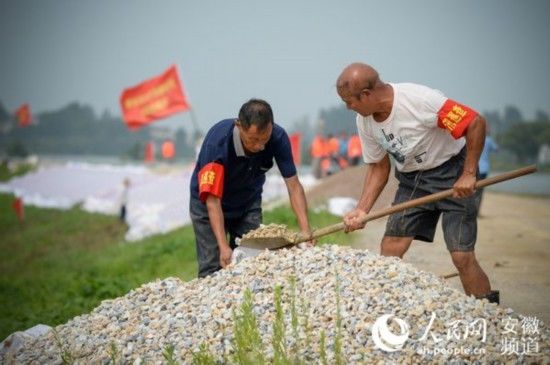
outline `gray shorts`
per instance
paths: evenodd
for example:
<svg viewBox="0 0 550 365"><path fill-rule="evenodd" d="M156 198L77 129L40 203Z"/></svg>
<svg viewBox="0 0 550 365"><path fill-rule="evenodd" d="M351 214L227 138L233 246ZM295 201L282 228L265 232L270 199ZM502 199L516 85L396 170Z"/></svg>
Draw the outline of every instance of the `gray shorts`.
<svg viewBox="0 0 550 365"><path fill-rule="evenodd" d="M477 209L476 200L479 193L477 190L474 195L466 198L449 198L393 214L389 217L386 227L385 236L409 237L428 242L433 242L439 216L442 215L442 227L448 251L474 251L477 234ZM395 171L395 175L399 182L398 188L393 205L451 188L462 173L465 157L465 147L459 153L438 167L429 170L404 173Z"/></svg>
<svg viewBox="0 0 550 365"><path fill-rule="evenodd" d="M192 222L195 235L198 266L198 277L204 277L212 274L221 269L220 263L219 250L216 238L212 230L209 219L206 205L195 199L190 199L190 215ZM239 237L251 230L258 228L262 221L261 198L251 204L243 213L240 217L228 218L224 219L225 230L229 235L229 244L232 249L236 248L235 238Z"/></svg>

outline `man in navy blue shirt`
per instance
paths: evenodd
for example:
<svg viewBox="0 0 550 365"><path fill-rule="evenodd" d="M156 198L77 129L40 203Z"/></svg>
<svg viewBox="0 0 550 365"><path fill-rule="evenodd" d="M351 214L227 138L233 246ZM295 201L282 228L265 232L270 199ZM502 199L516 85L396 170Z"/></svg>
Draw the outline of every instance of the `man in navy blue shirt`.
<svg viewBox="0 0 550 365"><path fill-rule="evenodd" d="M274 123L272 109L268 103L259 99L252 99L242 105L237 119L228 119L220 121L211 128L204 139L191 180L190 213L196 238L197 257L199 269L198 276L205 277L225 267L230 263L232 251L235 247L235 238L259 227L262 220L261 197L266 178L265 174L273 165L274 158L286 184L292 208L297 218L298 225L304 234L311 234L307 214L307 205L304 190L297 176L296 168L293 162L289 138L283 128Z"/></svg>

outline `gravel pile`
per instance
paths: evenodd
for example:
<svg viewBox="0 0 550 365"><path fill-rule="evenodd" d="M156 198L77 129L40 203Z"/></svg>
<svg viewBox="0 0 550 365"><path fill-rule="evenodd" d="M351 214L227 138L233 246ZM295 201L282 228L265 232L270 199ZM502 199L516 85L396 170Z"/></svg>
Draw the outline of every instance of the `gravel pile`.
<svg viewBox="0 0 550 365"><path fill-rule="evenodd" d="M174 345L174 357L181 363L191 363L201 344L205 344L219 362L231 362L233 350L233 312L241 307L244 290L248 287L253 293L254 310L264 346L266 359L273 359L272 336L275 316L274 299L274 286L281 285L287 348L289 353L308 363L320 363L322 359L321 334L324 330L327 363L335 363L340 355L344 363L445 363L449 362L512 363L549 363L549 332L543 323L533 318L520 316L507 309L469 297L447 286L444 281L429 273L422 272L396 258L386 258L370 252L335 246L325 246L302 250L296 249L266 252L255 258L249 258L210 277L186 282L173 278L148 283L117 299L104 301L89 314L78 316L40 337L27 341L19 351L1 354L0 363L62 363L62 356L69 356L78 363L107 363L113 358L130 364L164 363L163 351L170 345ZM298 331L294 331L291 323L293 297L299 324ZM333 345L341 342L341 351Z"/></svg>

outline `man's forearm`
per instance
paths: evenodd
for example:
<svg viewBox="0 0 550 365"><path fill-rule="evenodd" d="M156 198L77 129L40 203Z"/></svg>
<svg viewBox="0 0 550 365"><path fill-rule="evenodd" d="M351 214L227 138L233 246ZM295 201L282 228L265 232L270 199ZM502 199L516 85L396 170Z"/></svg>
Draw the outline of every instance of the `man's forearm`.
<svg viewBox="0 0 550 365"><path fill-rule="evenodd" d="M391 166L387 154L380 162L376 163L370 164L365 177L363 189L360 199L356 207L368 213L369 212L387 183Z"/></svg>
<svg viewBox="0 0 550 365"><path fill-rule="evenodd" d="M228 246L224 224L224 218L220 199L210 195L207 199L206 203L207 207L210 224L213 232L217 240L218 246L224 245Z"/></svg>
<svg viewBox="0 0 550 365"><path fill-rule="evenodd" d="M309 231L310 227L309 226L307 214L307 204L304 191L300 185L300 190L291 195L291 202L292 208L297 218L299 227L303 231Z"/></svg>
<svg viewBox="0 0 550 365"><path fill-rule="evenodd" d="M293 210L297 218L298 224L301 230L305 232L309 232L310 230L308 218L307 213L307 203L303 187L296 176L292 178L285 179L289 195L289 199Z"/></svg>

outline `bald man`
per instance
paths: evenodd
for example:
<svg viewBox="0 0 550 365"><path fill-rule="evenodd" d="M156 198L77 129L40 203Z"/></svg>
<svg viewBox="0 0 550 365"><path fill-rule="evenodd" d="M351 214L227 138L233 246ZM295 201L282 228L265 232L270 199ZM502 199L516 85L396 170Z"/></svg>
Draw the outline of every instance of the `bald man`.
<svg viewBox="0 0 550 365"><path fill-rule="evenodd" d="M394 161L395 175L399 182L394 204L417 198L450 188L454 188L454 197L391 215L388 220L385 234L381 243L381 255L402 257L409 248L413 239L432 242L438 221L441 215L445 241L453 262L457 269L466 294L498 303L498 291L491 291L489 280L476 259L474 250L477 234L475 187L478 162L484 144L486 124L485 119L469 107L446 97L439 91L421 85L408 83L384 83L372 66L355 62L344 69L337 80L337 92L348 108L357 112L356 123L361 142L364 161L368 164L362 195L355 209L344 216L344 223L348 232L365 227L360 221L370 210L387 182L391 167L390 155Z"/></svg>

